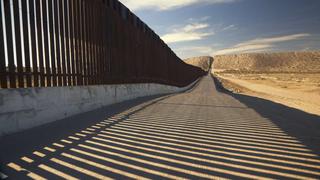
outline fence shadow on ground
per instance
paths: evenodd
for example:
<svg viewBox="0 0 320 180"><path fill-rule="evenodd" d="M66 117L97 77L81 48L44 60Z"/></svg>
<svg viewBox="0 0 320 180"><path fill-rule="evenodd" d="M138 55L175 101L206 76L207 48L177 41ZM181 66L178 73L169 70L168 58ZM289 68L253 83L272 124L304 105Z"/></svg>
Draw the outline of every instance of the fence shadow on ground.
<svg viewBox="0 0 320 180"><path fill-rule="evenodd" d="M274 102L264 99L256 97L246 95L238 94L233 93L224 88L217 78L213 77L213 80L216 86L218 91L228 94L247 106L248 107L253 109L262 116L269 119L276 125L289 135L296 138L309 148L316 154L320 156L320 120L320 116L315 115L305 112L301 110L290 107Z"/></svg>
<svg viewBox="0 0 320 180"><path fill-rule="evenodd" d="M67 137L74 137L71 135L76 135L82 137L86 137L95 128L89 128L104 120L123 112L129 113L126 110L136 107L143 108L145 102L151 101L151 104L171 95L155 95L153 96L144 97L107 106L99 109L87 112L64 119L40 126L31 129L16 133L1 137L0 138L0 173L5 171L9 162L19 161L22 157L21 155L36 151L40 147L46 147L51 144L56 147L61 147L63 143L67 143L70 141L63 139ZM20 173L12 173L22 178L29 173L28 171L21 170ZM105 128L109 127L116 123L122 121L119 118L118 120L107 124ZM61 152L58 149L54 154ZM62 139L62 144L55 143L61 141ZM69 144L69 147L73 147L73 144ZM53 148L48 148L50 153L50 149L55 149ZM52 157L55 155L47 156L48 157Z"/></svg>
<svg viewBox="0 0 320 180"><path fill-rule="evenodd" d="M199 116L198 112L194 112L194 116L182 113L172 114L170 110L176 108L181 108L181 103L166 103L178 96L172 97L163 96L151 101L143 101L137 106L132 106L99 120L95 120L69 133L64 132L62 136L22 153L16 158L5 162L4 172L16 179L28 177L39 179L43 178L52 179L60 178L75 179L88 179L92 178L105 179L113 178L118 179L221 179L260 179L267 178L280 179L289 178L304 179L311 178L318 179L320 175L320 160L315 153L310 152L312 146L289 129L285 129L278 116L271 116L263 111L263 107L256 110L253 102L236 97L246 103L249 108L253 108L263 116L268 118L257 121L253 119L225 116L218 118ZM192 97L192 93L181 94L182 99ZM208 110L207 106L196 106L197 110L203 109ZM247 113L248 109L232 109ZM212 106L211 110L225 108ZM255 103L266 103L257 99ZM74 119L71 123L75 124L78 120Z"/></svg>

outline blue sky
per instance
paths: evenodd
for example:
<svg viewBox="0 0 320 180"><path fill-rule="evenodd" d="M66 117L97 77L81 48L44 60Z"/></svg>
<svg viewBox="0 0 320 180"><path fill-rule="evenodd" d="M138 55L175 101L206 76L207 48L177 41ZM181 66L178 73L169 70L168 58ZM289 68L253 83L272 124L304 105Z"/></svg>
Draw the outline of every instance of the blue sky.
<svg viewBox="0 0 320 180"><path fill-rule="evenodd" d="M316 50L320 49L320 0L119 0L143 20L150 27L176 52L179 57L184 58L202 55L211 55L259 52L305 50Z"/></svg>

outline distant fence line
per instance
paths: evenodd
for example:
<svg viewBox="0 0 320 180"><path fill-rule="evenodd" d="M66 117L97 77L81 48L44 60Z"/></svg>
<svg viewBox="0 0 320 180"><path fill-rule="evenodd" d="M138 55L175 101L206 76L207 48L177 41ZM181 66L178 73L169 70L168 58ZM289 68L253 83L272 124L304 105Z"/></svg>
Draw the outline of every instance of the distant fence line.
<svg viewBox="0 0 320 180"><path fill-rule="evenodd" d="M38 87L93 85L123 83L146 83L152 82L180 86L185 86L204 74L201 69L186 64L145 24L122 4L116 0L0 0L0 15L0 80L1 88L15 88Z"/></svg>

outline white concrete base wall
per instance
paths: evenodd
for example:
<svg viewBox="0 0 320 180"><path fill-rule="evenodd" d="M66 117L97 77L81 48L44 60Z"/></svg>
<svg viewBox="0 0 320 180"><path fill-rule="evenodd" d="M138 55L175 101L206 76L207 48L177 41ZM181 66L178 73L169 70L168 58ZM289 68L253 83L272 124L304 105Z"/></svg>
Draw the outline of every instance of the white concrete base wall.
<svg viewBox="0 0 320 180"><path fill-rule="evenodd" d="M18 89L0 89L0 136L20 131L69 117L77 114L86 112L100 108L109 105L140 97L173 93L184 91L193 86L197 82L195 82L184 88L157 84L133 84L111 85L87 86L65 87L36 88Z"/></svg>

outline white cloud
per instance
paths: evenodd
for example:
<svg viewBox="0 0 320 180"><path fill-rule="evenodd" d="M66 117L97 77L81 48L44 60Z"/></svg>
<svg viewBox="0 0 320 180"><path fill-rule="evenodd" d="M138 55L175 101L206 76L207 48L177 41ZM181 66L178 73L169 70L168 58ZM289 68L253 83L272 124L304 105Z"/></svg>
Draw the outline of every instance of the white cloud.
<svg viewBox="0 0 320 180"><path fill-rule="evenodd" d="M119 0L129 8L134 11L138 10L142 10L149 9L161 11L175 9L179 8L196 4L213 4L224 3L228 3L236 1L237 0Z"/></svg>
<svg viewBox="0 0 320 180"><path fill-rule="evenodd" d="M236 26L232 24L232 25L227 26L223 28L222 27L222 31L232 30L236 30L238 28Z"/></svg>
<svg viewBox="0 0 320 180"><path fill-rule="evenodd" d="M265 38L259 38L243 42L235 45L229 48L223 49L213 52L214 55L227 54L239 53L243 53L265 51L275 46L276 43L278 43L296 40L301 39L312 35L305 33L300 33L302 34L297 34L282 36L273 37Z"/></svg>
<svg viewBox="0 0 320 180"><path fill-rule="evenodd" d="M197 24L189 24L184 27L183 26L183 31L188 32L197 31L195 30L203 29L209 27L209 24L201 23L203 24L199 24L195 23Z"/></svg>
<svg viewBox="0 0 320 180"><path fill-rule="evenodd" d="M310 36L310 34L304 33L300 33L302 34L297 34L282 36L266 38L259 38L242 43L239 44L239 46L246 45L259 44L276 43L282 42L295 40Z"/></svg>
<svg viewBox="0 0 320 180"><path fill-rule="evenodd" d="M214 55L228 54L237 53L250 52L254 52L266 50L269 48L273 47L272 45L268 44L258 44L254 45L254 44L252 45L244 45L238 46L238 45L231 48L228 48L216 51L215 53L214 51Z"/></svg>
<svg viewBox="0 0 320 180"><path fill-rule="evenodd" d="M210 26L209 24L205 23L195 23L191 24L188 24L184 26L179 28L173 29L173 31L169 33L162 36L161 38L167 43L174 43L178 42L189 41L200 40L206 37L214 34L214 32L208 31L207 30Z"/></svg>

